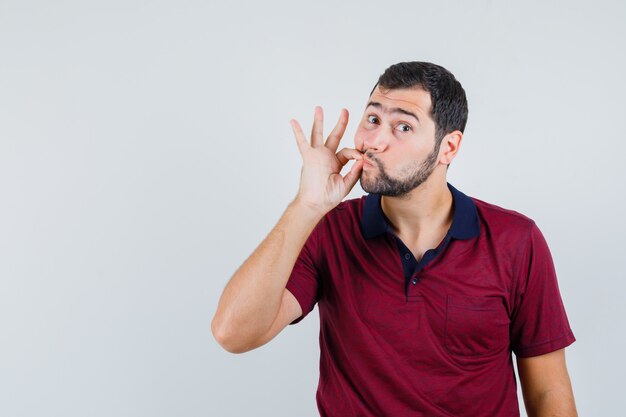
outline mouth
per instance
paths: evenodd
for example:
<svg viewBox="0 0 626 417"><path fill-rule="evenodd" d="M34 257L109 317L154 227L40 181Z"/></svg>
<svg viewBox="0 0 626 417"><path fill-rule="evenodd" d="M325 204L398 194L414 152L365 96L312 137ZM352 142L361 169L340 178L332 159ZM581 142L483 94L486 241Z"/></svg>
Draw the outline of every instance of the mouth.
<svg viewBox="0 0 626 417"><path fill-rule="evenodd" d="M375 164L368 159L366 158L364 158L364 161L363 168L371 168L375 167Z"/></svg>

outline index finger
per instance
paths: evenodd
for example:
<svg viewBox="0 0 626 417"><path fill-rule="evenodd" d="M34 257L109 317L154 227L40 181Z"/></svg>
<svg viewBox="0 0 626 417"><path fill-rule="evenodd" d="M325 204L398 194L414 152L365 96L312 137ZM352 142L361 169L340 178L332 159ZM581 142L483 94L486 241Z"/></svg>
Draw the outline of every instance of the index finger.
<svg viewBox="0 0 626 417"><path fill-rule="evenodd" d="M352 148L344 148L338 152L336 156L341 165L344 166L349 160L353 159L358 161L363 159L363 154L357 150Z"/></svg>

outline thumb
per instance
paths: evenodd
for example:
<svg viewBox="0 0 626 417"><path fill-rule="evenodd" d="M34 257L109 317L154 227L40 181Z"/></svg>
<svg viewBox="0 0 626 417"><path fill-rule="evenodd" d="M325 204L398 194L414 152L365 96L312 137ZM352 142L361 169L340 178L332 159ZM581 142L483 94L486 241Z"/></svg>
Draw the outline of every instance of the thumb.
<svg viewBox="0 0 626 417"><path fill-rule="evenodd" d="M347 191L346 194L350 192L358 180L363 166L364 161L365 160L361 159L356 160L351 169L343 178L344 185Z"/></svg>

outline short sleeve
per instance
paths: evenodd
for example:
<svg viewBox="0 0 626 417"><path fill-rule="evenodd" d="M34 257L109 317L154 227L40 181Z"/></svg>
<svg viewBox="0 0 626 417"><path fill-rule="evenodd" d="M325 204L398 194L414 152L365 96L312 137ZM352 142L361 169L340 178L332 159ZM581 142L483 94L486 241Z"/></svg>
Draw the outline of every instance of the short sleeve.
<svg viewBox="0 0 626 417"><path fill-rule="evenodd" d="M517 357L525 357L541 355L569 346L576 340L570 326L560 293L555 269L550 251L544 236L533 220L529 236L522 251L521 262L517 265L517 279L511 321L511 347Z"/></svg>
<svg viewBox="0 0 626 417"><path fill-rule="evenodd" d="M299 322L311 312L319 299L320 290L318 266L320 249L319 248L319 235L324 219L321 220L311 232L299 254L287 283L286 288L295 296L301 307L302 311L302 315L289 324L295 324Z"/></svg>

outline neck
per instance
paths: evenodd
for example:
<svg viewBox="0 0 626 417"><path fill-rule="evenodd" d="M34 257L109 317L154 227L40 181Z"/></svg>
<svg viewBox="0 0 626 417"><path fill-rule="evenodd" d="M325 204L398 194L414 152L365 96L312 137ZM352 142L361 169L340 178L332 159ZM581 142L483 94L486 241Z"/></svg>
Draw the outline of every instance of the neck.
<svg viewBox="0 0 626 417"><path fill-rule="evenodd" d="M390 224L397 235L406 237L412 240L418 240L420 236L427 236L443 229L447 230L452 225L453 211L453 199L452 194L448 187L445 177L438 180L432 176L409 193L401 197L381 196L381 207Z"/></svg>

